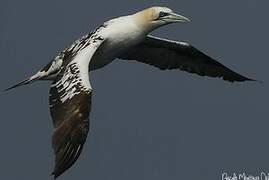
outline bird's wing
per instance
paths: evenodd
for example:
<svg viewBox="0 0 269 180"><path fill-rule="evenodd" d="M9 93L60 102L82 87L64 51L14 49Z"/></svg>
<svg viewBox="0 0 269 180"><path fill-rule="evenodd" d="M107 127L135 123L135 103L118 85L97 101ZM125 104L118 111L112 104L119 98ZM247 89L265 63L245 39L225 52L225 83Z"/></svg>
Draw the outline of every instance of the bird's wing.
<svg viewBox="0 0 269 180"><path fill-rule="evenodd" d="M52 143L55 155L55 165L53 173L54 177L56 178L73 165L79 156L81 152L89 130L89 118L91 95L92 90L89 81L88 68L90 60L98 48L104 40L99 37L94 37L85 48L69 57L70 58L64 61L60 71L56 78L51 85L49 101L50 105L50 110L54 125L55 128L52 139Z"/></svg>
<svg viewBox="0 0 269 180"><path fill-rule="evenodd" d="M155 66L163 70L172 69L178 69L203 76L217 77L221 77L225 80L233 82L234 81L250 81L252 80L237 73L226 67L212 58L185 42L180 42L168 40L151 36L147 36L144 41L124 54L119 57L120 59L131 60L136 60L140 62Z"/></svg>

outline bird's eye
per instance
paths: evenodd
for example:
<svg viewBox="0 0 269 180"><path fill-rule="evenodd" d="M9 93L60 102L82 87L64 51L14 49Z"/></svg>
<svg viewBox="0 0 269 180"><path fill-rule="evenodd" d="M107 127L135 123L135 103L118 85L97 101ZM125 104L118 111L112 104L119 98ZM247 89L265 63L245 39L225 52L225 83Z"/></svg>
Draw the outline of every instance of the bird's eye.
<svg viewBox="0 0 269 180"><path fill-rule="evenodd" d="M158 18L161 18L169 15L169 13L164 12L160 12Z"/></svg>

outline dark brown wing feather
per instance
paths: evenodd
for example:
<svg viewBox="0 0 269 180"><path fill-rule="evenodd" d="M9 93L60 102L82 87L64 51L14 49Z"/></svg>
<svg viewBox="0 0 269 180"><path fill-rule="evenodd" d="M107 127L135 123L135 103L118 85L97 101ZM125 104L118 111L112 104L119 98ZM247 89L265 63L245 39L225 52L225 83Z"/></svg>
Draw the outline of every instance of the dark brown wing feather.
<svg viewBox="0 0 269 180"><path fill-rule="evenodd" d="M55 179L56 178L73 165L78 158L82 150L84 144L86 140L89 129L89 115L91 104L91 91L84 88L81 82L82 81L79 76L79 70L75 63L69 63L69 65L67 61L64 65L65 66L52 84L50 91L50 110L54 125L55 128L52 139L52 143L55 155L55 165L53 173Z"/></svg>
<svg viewBox="0 0 269 180"><path fill-rule="evenodd" d="M89 129L89 120L90 104L91 94L85 93L81 93L83 94L76 95L71 99L66 101L62 105L57 108L53 108L51 111L52 116L59 120L56 123L55 129L52 138L52 143L55 155L55 166L52 174L56 178L73 165L78 158L82 150L84 144L86 140ZM65 114L62 116L58 114Z"/></svg>
<svg viewBox="0 0 269 180"><path fill-rule="evenodd" d="M252 79L243 76L233 71L195 48L187 43L183 42L179 42L171 41L151 36L148 36L144 41L124 54L119 57L121 59L132 60L136 60L140 62L155 66L163 70L178 69L203 76L217 77L221 77L225 80L233 82L234 81L251 81Z"/></svg>

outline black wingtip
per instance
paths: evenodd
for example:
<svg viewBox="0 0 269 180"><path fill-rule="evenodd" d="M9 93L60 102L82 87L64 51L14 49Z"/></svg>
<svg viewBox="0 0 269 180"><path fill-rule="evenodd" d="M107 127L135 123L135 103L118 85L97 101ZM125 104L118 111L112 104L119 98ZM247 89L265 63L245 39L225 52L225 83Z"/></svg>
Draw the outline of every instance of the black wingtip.
<svg viewBox="0 0 269 180"><path fill-rule="evenodd" d="M79 157L82 151L83 145L82 145L80 146L75 150L77 151L72 151L72 153L70 154L66 154L67 156L61 158L64 158L59 161L60 162L56 161L56 162L54 170L52 173L53 177L54 175L54 179L55 179L60 176L74 164Z"/></svg>
<svg viewBox="0 0 269 180"><path fill-rule="evenodd" d="M62 175L62 174L65 172L58 169L57 170L55 166L54 169L52 173L50 174L54 177L52 178L55 179Z"/></svg>
<svg viewBox="0 0 269 180"><path fill-rule="evenodd" d="M230 72L233 72L227 75L222 77L223 79L224 80L232 82L248 82L246 81L255 82L261 82L255 79L251 78L249 78L247 77L237 73L233 71Z"/></svg>
<svg viewBox="0 0 269 180"><path fill-rule="evenodd" d="M243 81L247 81L258 82L256 79L247 78Z"/></svg>
<svg viewBox="0 0 269 180"><path fill-rule="evenodd" d="M59 174L55 174L57 173L53 172L50 174L54 177L52 178L55 179L61 175Z"/></svg>
<svg viewBox="0 0 269 180"><path fill-rule="evenodd" d="M56 179L64 173L66 171L61 171L57 170L54 168L53 172L51 174L53 177L53 179Z"/></svg>
<svg viewBox="0 0 269 180"><path fill-rule="evenodd" d="M262 84L263 84L263 81L250 78L244 78L246 79L242 81L246 81L255 82Z"/></svg>

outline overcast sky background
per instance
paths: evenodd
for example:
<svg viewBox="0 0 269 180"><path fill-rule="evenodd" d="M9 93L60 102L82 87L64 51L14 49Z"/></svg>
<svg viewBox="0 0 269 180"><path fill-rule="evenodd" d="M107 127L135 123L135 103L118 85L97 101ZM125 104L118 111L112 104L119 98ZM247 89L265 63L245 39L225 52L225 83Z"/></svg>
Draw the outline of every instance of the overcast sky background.
<svg viewBox="0 0 269 180"><path fill-rule="evenodd" d="M76 164L58 179L127 180L195 180L212 180L221 179L221 172L245 172L257 176L261 171L269 172L269 135L268 94L269 90L268 59L268 34L269 0L227 0L223 1L209 0L198 1L192 0L139 1L135 0L92 1L48 0L44 1L28 0L0 0L0 50L1 54L0 89L4 89L38 70L48 63L57 53L82 35L110 18L132 13L138 10L154 5L167 6L192 19L192 23L168 25L152 33L155 35L176 40L185 40L241 74L264 81L264 83L230 83L217 79L202 77L178 71L161 71L150 66L134 62L116 61L102 69L91 73L91 83L94 89L93 103L91 115L91 134L88 138L82 154ZM0 137L0 180L35 179L42 180L53 179L50 175L53 168L54 157L51 147L52 122L49 113L48 100L49 82L41 82L7 93L0 93L1 116Z"/></svg>

